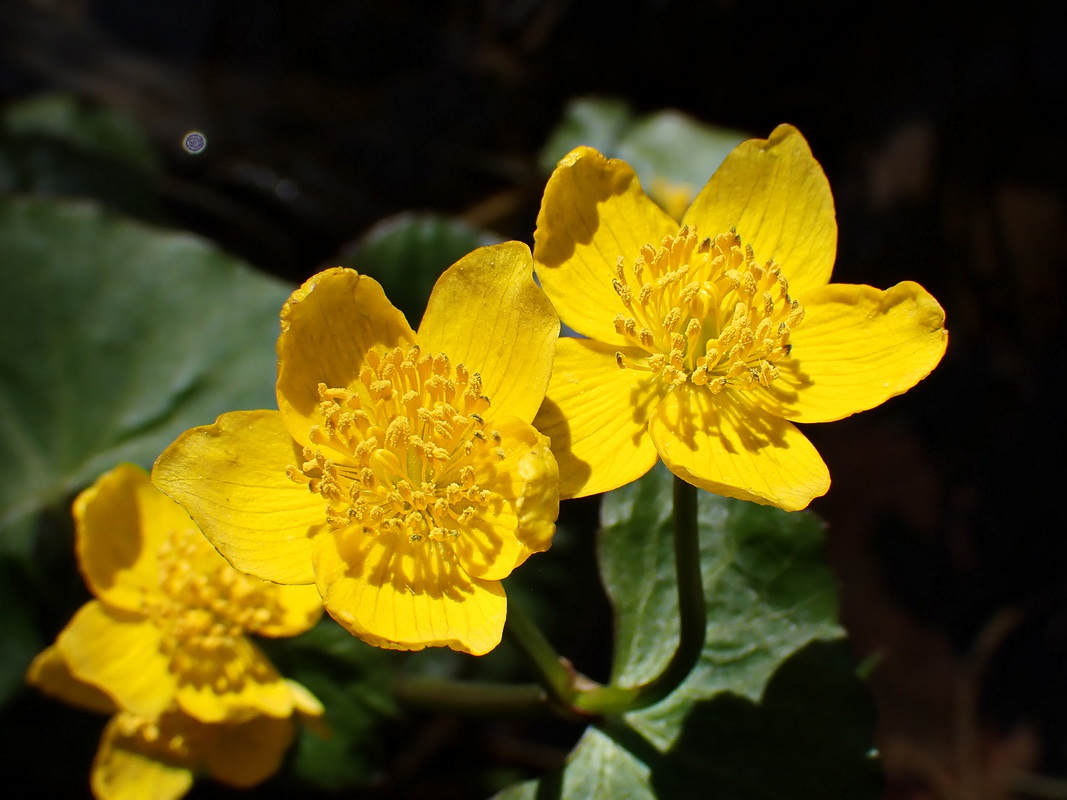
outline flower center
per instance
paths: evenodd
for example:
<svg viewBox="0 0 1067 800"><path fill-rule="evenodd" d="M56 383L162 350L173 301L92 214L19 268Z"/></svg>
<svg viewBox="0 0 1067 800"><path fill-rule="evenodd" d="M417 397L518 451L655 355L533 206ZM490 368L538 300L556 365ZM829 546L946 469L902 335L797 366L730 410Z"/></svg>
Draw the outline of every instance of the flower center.
<svg viewBox="0 0 1067 800"><path fill-rule="evenodd" d="M444 354L423 354L416 345L407 350L368 351L360 375L360 383L353 391L319 385L318 414L323 422L311 428L309 439L316 447L304 448L304 464L288 469L289 479L306 484L327 501L326 521L335 529L355 526L368 534L376 532L404 536L411 542L432 541L442 543L452 541L476 515L499 512L504 502L502 496L479 486L496 473L495 463L507 457L500 432L488 429L482 415L491 403L482 393L482 379L459 362L453 365Z"/></svg>
<svg viewBox="0 0 1067 800"><path fill-rule="evenodd" d="M210 685L218 692L241 687L246 677L244 670L231 665L244 663L238 651L245 633L253 633L280 616L282 612L269 584L237 571L221 558L198 529L173 530L157 551L160 593L142 598L142 611L161 628L163 652L169 657L172 671L193 683ZM222 670L221 664L231 664Z"/></svg>
<svg viewBox="0 0 1067 800"><path fill-rule="evenodd" d="M803 319L804 309L788 295L788 283L773 259L762 266L756 262L750 245L744 248L736 231L700 239L695 229L685 226L674 236L665 237L658 249L646 244L631 266L619 256L614 286L628 312L614 318L615 330L632 345L646 351L649 356L635 359L616 353L619 367L646 370L658 375L669 389L690 381L717 394L727 387L743 389L770 385L778 376L778 363L790 354L789 334Z"/></svg>

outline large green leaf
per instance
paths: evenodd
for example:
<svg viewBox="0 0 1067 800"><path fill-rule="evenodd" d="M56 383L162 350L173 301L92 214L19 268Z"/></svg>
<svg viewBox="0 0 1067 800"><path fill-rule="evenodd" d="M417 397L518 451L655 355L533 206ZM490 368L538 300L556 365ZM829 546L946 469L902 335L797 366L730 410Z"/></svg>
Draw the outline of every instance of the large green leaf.
<svg viewBox="0 0 1067 800"><path fill-rule="evenodd" d="M725 691L758 700L770 675L785 657L812 639L835 638L843 634L836 621L836 589L822 550L822 523L811 513L793 513L701 492L698 505L701 559L708 618L705 647L700 662L680 688L664 702L629 717L630 723L663 750L677 735L688 708L695 702ZM657 675L672 655L679 634L672 537L672 475L660 464L638 481L606 495L603 506L600 557L603 580L614 607L617 621L613 681L622 685L632 685Z"/></svg>
<svg viewBox="0 0 1067 800"><path fill-rule="evenodd" d="M732 693L720 693L712 699L696 703L687 714L681 734L654 773L652 781L658 798L705 796L696 788L713 787L715 800L822 800L833 797L854 800L873 800L881 795L881 774L870 747L875 715L870 695L855 674L855 662L844 642L813 641L786 660L773 675L759 703Z"/></svg>
<svg viewBox="0 0 1067 800"><path fill-rule="evenodd" d="M662 752L624 721L608 720L603 731L589 728L561 771L504 790L494 800L578 800L586 798L629 798L633 800L707 798L714 800L820 800L827 797L872 800L881 794L881 775L871 755L871 733L875 719L870 695L855 673L854 662L844 642L813 641L785 660L772 676L759 702L726 691L693 704L687 709L681 733L670 748Z"/></svg>
<svg viewBox="0 0 1067 800"><path fill-rule="evenodd" d="M211 422L225 410L272 407L279 311L290 289L286 284L259 274L196 236L159 230L107 215L94 205L6 199L0 202L0 293L6 304L0 331L0 531L47 506L55 507L118 461L132 461L147 466L182 429ZM0 552L13 546L10 537L0 535Z"/></svg>
<svg viewBox="0 0 1067 800"><path fill-rule="evenodd" d="M510 789L501 798L616 797L626 782L635 798L709 797L718 800L762 800L832 796L875 797L878 775L868 758L873 717L866 689L855 675L851 656L839 641L842 631L836 621L836 585L822 553L822 524L816 517L700 493L698 507L701 561L707 613L706 641L699 663L680 687L660 704L604 723L606 733L587 733L560 773ZM673 552L672 475L660 464L640 480L605 496L598 550L603 581L616 613L616 643L612 683L631 686L656 676L668 662L678 642L679 628Z"/></svg>

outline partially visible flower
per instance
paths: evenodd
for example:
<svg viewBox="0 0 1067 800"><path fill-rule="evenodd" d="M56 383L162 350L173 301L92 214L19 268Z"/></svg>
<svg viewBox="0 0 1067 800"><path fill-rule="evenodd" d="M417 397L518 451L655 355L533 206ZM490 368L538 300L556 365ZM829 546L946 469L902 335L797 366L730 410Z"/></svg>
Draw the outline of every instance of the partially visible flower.
<svg viewBox="0 0 1067 800"><path fill-rule="evenodd" d="M915 385L939 363L947 343L942 307L920 285L907 281L881 292L868 286L828 284L836 253L837 226L829 184L801 134L792 126L782 125L766 140L745 141L730 154L678 222L648 199L629 165L582 146L562 159L548 182L537 224L534 253L538 278L565 323L588 339L560 339L546 401L534 424L550 437L559 463L562 497L584 496L616 488L640 477L661 457L674 475L711 492L796 510L828 490L829 474L817 451L791 422L828 422L877 405Z"/></svg>
<svg viewBox="0 0 1067 800"><path fill-rule="evenodd" d="M56 645L40 653L29 669L26 679L46 693L76 706L112 716L105 729L91 769L90 785L97 800L177 800L190 789L196 776L204 773L224 784L246 789L275 774L294 736L295 726L292 716L276 717L260 714L238 722L204 723L175 707L150 717L120 709L109 695L75 677ZM299 684L288 681L296 713L311 718L322 716L322 705Z"/></svg>
<svg viewBox="0 0 1067 800"><path fill-rule="evenodd" d="M212 547L181 507L157 490L141 468L125 463L105 474L75 499L76 555L85 580L96 599L85 604L57 637L55 651L76 679L104 693L121 711L148 719L179 711L200 722L239 722L265 715L278 719L288 718L300 704L291 684L280 675L247 634L272 637L291 636L309 629L321 615L321 601L311 587L278 586L234 570Z"/></svg>
<svg viewBox="0 0 1067 800"><path fill-rule="evenodd" d="M376 646L411 650L442 645L478 655L499 643L507 604L500 582L531 554L549 548L558 509L558 473L547 440L530 425L548 384L559 319L533 279L529 249L516 242L476 250L446 271L437 282L417 335L386 298L379 283L350 269L330 269L309 279L282 308L277 395L280 410L224 413L214 425L184 432L157 460L152 480L187 509L213 544L239 569L282 584L316 584L329 613L352 633Z"/></svg>

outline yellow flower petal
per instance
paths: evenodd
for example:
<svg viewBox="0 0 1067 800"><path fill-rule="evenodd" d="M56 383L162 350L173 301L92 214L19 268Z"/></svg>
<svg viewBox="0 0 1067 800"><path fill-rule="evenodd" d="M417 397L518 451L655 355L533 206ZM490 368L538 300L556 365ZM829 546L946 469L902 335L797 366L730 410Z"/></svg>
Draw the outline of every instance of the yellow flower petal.
<svg viewBox="0 0 1067 800"><path fill-rule="evenodd" d="M182 760L173 756L163 760L158 753L148 752L144 742L139 737L128 735L124 730L124 715L117 715L108 723L92 766L91 783L94 796L100 800L178 800L191 789L193 782L191 759Z"/></svg>
<svg viewBox="0 0 1067 800"><path fill-rule="evenodd" d="M118 708L112 698L94 686L78 679L72 674L57 647L53 645L45 649L33 660L26 674L26 681L46 694L81 708L106 714L114 713Z"/></svg>
<svg viewBox="0 0 1067 800"><path fill-rule="evenodd" d="M760 404L773 413L801 422L824 422L839 419L859 411L870 409L914 386L931 372L945 352L949 333L944 329L945 313L935 299L917 283L904 282L884 291L861 285L832 284L813 291L804 297L805 316L802 324L791 334L792 357L780 365L780 377L766 390Z"/></svg>
<svg viewBox="0 0 1067 800"><path fill-rule="evenodd" d="M319 402L318 385L323 383L332 388L357 388L365 354L373 347L390 348L414 343L415 336L402 313L392 306L378 282L351 269L334 268L315 275L291 296L281 312L282 331L277 344L279 367L277 397L280 411L292 436L303 445L311 444L307 440L308 431L315 422L314 411Z"/></svg>
<svg viewBox="0 0 1067 800"><path fill-rule="evenodd" d="M321 717L324 713L324 707L317 697L301 684L295 681L287 679L287 683L292 694L293 700L292 699L294 709L306 718L309 717Z"/></svg>
<svg viewBox="0 0 1067 800"><path fill-rule="evenodd" d="M559 505L559 472L548 438L539 434L534 427L514 418L494 421L494 425L511 446L505 457L494 463L495 475L477 479L479 484L503 497L512 498L508 528L522 545L521 557L505 570L503 560L498 569L482 572L473 569L464 561L465 570L473 576L485 579L498 580L505 577L532 553L547 550L554 534Z"/></svg>
<svg viewBox="0 0 1067 800"><path fill-rule="evenodd" d="M297 635L311 629L322 616L323 608L321 599L316 588L312 583L308 585L275 585L271 587L278 604L278 614L268 622L255 630L256 634L268 637L287 637Z"/></svg>
<svg viewBox="0 0 1067 800"><path fill-rule="evenodd" d="M791 423L756 409L724 392L714 396L695 387L683 386L668 395L655 410L649 429L661 457L674 474L702 489L721 495L777 506L786 510L799 510L828 490L830 481L827 469L814 447Z"/></svg>
<svg viewBox="0 0 1067 800"><path fill-rule="evenodd" d="M618 348L590 340L562 338L558 341L552 377L546 400L535 420L535 426L550 438L559 467L561 497L586 496L613 489L637 479L651 468L657 460L655 445L646 432L650 412L659 398L648 390L647 373L631 369L620 369L615 358ZM626 357L640 359L648 354L632 348L623 348Z"/></svg>
<svg viewBox="0 0 1067 800"><path fill-rule="evenodd" d="M322 499L287 477L287 467L298 467L304 459L276 411L253 411L222 414L214 425L190 429L177 438L156 461L151 478L157 487L185 507L204 534L237 569L271 582L307 585L315 581L311 565L311 536L324 527Z"/></svg>
<svg viewBox="0 0 1067 800"><path fill-rule="evenodd" d="M548 383L559 322L550 302L533 280L533 262L528 248L518 241L478 249L462 259L445 272L435 285L418 332L419 346L427 353L443 353L482 378L484 394L489 397L494 416L514 415L527 422L532 420Z"/></svg>
<svg viewBox="0 0 1067 800"><path fill-rule="evenodd" d="M73 511L76 527L76 549L79 565L87 583L95 595L115 607L135 611L141 607L144 596L159 593L157 550L172 530L193 527L193 523L183 509L152 486L148 476L141 468L131 464L122 464L100 477L95 484L81 493L74 502Z"/></svg>
<svg viewBox="0 0 1067 800"><path fill-rule="evenodd" d="M591 148L579 147L563 158L547 183L534 237L534 255L541 284L562 320L578 332L603 342L618 344L625 343L614 328L614 317L626 310L612 284L618 258L635 259L645 244L658 245L664 236L677 234L679 225L645 195L633 170L623 161L606 158Z"/></svg>
<svg viewBox="0 0 1067 800"><path fill-rule="evenodd" d="M128 612L109 609L98 601L90 601L81 608L57 638L56 647L75 678L89 683L108 694L123 709L147 716L156 716L168 707L176 690L176 681L169 669L169 659L163 654L161 632L154 623Z"/></svg>
<svg viewBox="0 0 1067 800"><path fill-rule="evenodd" d="M291 718L277 719L269 717L258 717L244 723L212 726L210 746L205 748L202 756L207 770L212 777L227 785L243 788L251 787L269 778L279 769L286 750L293 740L295 728Z"/></svg>
<svg viewBox="0 0 1067 800"><path fill-rule="evenodd" d="M502 445L498 457L479 462L473 481L481 488L497 495L502 499L499 505L491 504L460 526L450 545L463 571L473 578L484 580L502 580L533 553L547 550L551 543L559 508L558 471L546 437L542 436L529 424L515 417L491 422L494 434L499 434Z"/></svg>
<svg viewBox="0 0 1067 800"><path fill-rule="evenodd" d="M828 181L802 135L791 125L779 125L767 140L747 140L732 151L691 205L683 220L686 225L695 226L700 236L713 236L735 228L743 243L753 246L756 259L762 263L774 258L789 282L791 293L804 299L807 291L829 282L836 254L837 229L834 205Z"/></svg>
<svg viewBox="0 0 1067 800"><path fill-rule="evenodd" d="M427 646L443 646L477 655L485 654L499 643L506 614L506 598L499 582L471 579L458 565L455 557L447 547L420 547L399 536L393 539L350 529L343 534L325 535L315 539L315 566L319 589L329 613L348 630L371 645L392 649L417 650Z"/></svg>
<svg viewBox="0 0 1067 800"><path fill-rule="evenodd" d="M207 723L244 721L258 712L276 717L287 717L293 712L293 696L289 686L259 649L243 636L236 639L230 646L214 651L203 651L195 662L179 676L176 697L177 705L194 719ZM218 657L218 661L211 660L212 656Z"/></svg>

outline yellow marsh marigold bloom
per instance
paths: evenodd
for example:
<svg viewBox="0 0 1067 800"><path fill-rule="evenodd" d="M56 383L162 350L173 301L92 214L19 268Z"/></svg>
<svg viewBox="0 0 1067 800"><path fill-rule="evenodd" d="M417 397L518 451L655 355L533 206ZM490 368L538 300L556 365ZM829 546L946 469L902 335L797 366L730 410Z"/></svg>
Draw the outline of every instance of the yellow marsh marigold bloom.
<svg viewBox="0 0 1067 800"><path fill-rule="evenodd" d="M559 463L562 496L583 496L612 489L639 478L661 457L675 475L711 492L795 510L828 491L829 474L817 451L791 422L828 422L877 405L913 386L936 366L948 344L942 308L919 284L905 281L883 292L867 286L829 284L836 248L836 219L829 184L800 132L783 124L766 140L746 140L729 155L678 222L647 198L630 166L581 146L563 158L548 182L537 223L534 253L538 277L564 322L589 339L560 339L546 402L534 424L550 437Z"/></svg>
<svg viewBox="0 0 1067 800"><path fill-rule="evenodd" d="M316 583L327 611L352 633L375 646L402 649L442 646L481 655L499 644L507 602L500 581L530 555L549 546L558 509L558 472L546 439L530 425L548 384L559 321L546 297L533 281L531 256L525 245L513 242L477 250L446 271L436 284L417 335L374 280L340 267L315 275L293 294L282 310L277 391L279 411L234 412L222 415L214 425L187 431L160 456L152 473L155 483L184 506L223 555L242 570L282 584Z"/></svg>
<svg viewBox="0 0 1067 800"><path fill-rule="evenodd" d="M84 578L96 599L85 604L57 637L56 650L75 678L105 693L121 710L152 719L174 707L202 722L239 721L263 714L278 718L289 717L298 703L292 687L246 635L292 636L310 628L322 614L317 594L307 587L278 586L241 573L231 567L206 540L183 509L156 489L142 469L126 463L105 474L75 499L76 555Z"/></svg>
<svg viewBox="0 0 1067 800"><path fill-rule="evenodd" d="M246 788L261 782L276 772L296 730L293 718L258 715L236 722L203 723L175 707L151 717L120 710L106 693L75 678L56 645L45 649L33 662L26 679L46 693L79 707L113 716L104 730L91 771L91 788L97 800L177 800L191 788L195 776L202 773L230 786ZM299 684L290 683L296 711L302 716L317 717L323 713L320 703Z"/></svg>

